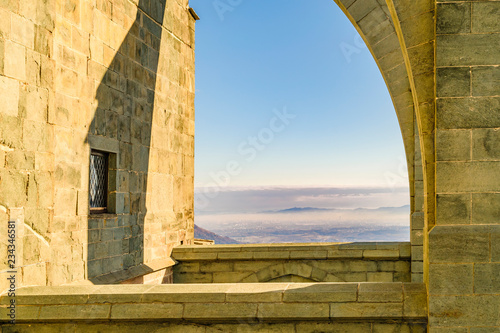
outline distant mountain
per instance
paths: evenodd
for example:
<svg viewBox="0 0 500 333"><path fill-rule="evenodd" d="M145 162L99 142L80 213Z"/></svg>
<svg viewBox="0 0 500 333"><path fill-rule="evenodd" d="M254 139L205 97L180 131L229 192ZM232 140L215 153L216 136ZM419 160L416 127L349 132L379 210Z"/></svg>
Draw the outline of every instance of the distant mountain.
<svg viewBox="0 0 500 333"><path fill-rule="evenodd" d="M239 242L231 238L223 236L221 236L217 234L207 230L200 227L195 224L194 227L194 237L197 239L214 240L216 245L217 244L241 244L241 242Z"/></svg>
<svg viewBox="0 0 500 333"><path fill-rule="evenodd" d="M326 211L332 211L337 209L331 208L327 208L305 207L294 207L292 208L284 209L280 210L266 211L261 213L298 213L305 212ZM368 208L341 209L347 211L347 210L356 211L369 211L373 212L376 211L393 212L393 213L410 211L410 205L405 205L400 207L390 207Z"/></svg>
<svg viewBox="0 0 500 333"><path fill-rule="evenodd" d="M405 206L395 207L381 207L372 209L364 208L358 208L354 210L358 211L362 210L373 211L380 211L397 213L398 212L404 212L402 213L410 212L410 205L403 205Z"/></svg>
<svg viewBox="0 0 500 333"><path fill-rule="evenodd" d="M335 210L333 209L320 208L310 207L292 207L294 208L282 209L284 210L271 211L267 211L264 213L290 213L303 212L322 211L326 211Z"/></svg>

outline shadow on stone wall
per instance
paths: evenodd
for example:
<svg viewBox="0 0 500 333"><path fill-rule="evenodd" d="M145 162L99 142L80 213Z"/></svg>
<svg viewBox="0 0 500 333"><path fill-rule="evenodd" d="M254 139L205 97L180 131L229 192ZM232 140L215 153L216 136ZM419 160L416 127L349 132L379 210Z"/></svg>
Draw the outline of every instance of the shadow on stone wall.
<svg viewBox="0 0 500 333"><path fill-rule="evenodd" d="M149 162L149 154L155 95L156 77L166 0L140 0L135 21L121 44L97 89L95 111L87 138L90 148L109 152L109 179L108 214L90 214L88 220L88 235L87 278L96 284L111 283L147 273L148 268L144 266L144 221L146 214L146 191Z"/></svg>

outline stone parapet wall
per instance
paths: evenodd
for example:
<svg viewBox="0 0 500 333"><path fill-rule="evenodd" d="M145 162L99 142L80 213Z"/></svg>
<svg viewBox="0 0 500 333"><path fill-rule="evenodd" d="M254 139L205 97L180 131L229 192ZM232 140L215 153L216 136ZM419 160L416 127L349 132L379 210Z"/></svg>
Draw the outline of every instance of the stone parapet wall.
<svg viewBox="0 0 500 333"><path fill-rule="evenodd" d="M312 244L270 244L236 245L184 246L175 247L171 255L178 262L174 269L174 283L219 283L256 282L405 282L411 281L410 270L410 243L364 243Z"/></svg>
<svg viewBox="0 0 500 333"><path fill-rule="evenodd" d="M245 328L249 331L262 331L312 332L317 331L374 332L425 332L427 313L425 285L412 283L277 283L273 284L225 284L140 286L132 285L44 287L29 287L18 290L16 297L16 325L7 324L5 318L10 299L4 294L0 300L0 315L3 333L12 332L35 332L43 328L52 332L86 332L90 331L123 332L142 332L152 329L168 332L192 332L237 331Z"/></svg>

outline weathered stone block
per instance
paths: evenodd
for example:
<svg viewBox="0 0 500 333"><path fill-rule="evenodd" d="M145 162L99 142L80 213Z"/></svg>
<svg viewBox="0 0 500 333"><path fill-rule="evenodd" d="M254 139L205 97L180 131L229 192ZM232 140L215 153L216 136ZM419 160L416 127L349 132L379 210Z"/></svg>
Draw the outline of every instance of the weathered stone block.
<svg viewBox="0 0 500 333"><path fill-rule="evenodd" d="M34 48L34 44L35 28L33 23L29 20L20 16L16 15L11 15L11 26L10 35L13 41L22 45L28 48L32 49Z"/></svg>
<svg viewBox="0 0 500 333"><path fill-rule="evenodd" d="M431 264L429 274L430 274L429 283L429 293L436 295L448 295L473 294L473 264Z"/></svg>
<svg viewBox="0 0 500 333"><path fill-rule="evenodd" d="M328 257L329 259L350 258L362 258L363 256L363 250L359 249L331 249L329 250L328 251Z"/></svg>
<svg viewBox="0 0 500 333"><path fill-rule="evenodd" d="M409 18L401 23L401 27L405 33L405 41L406 47L410 48L414 46L426 43L433 40L435 38L434 25L434 11L430 11Z"/></svg>
<svg viewBox="0 0 500 333"><path fill-rule="evenodd" d="M490 1L486 2L480 2L472 3L472 33L483 33L500 32L500 23L498 19L498 16L500 12L500 4L494 1Z"/></svg>
<svg viewBox="0 0 500 333"><path fill-rule="evenodd" d="M493 226L494 225L490 226L491 234L491 261L494 262L500 262L500 226L497 225Z"/></svg>
<svg viewBox="0 0 500 333"><path fill-rule="evenodd" d="M425 224L425 221L424 214L420 212L416 212L412 214L411 219L411 228L412 230L417 229L423 229Z"/></svg>
<svg viewBox="0 0 500 333"><path fill-rule="evenodd" d="M492 161L483 161L479 162L438 162L436 168L436 190L438 193L443 192L483 192L496 191L500 186L500 174L497 172L500 166L500 162Z"/></svg>
<svg viewBox="0 0 500 333"><path fill-rule="evenodd" d="M490 235L488 226L460 226L435 226L429 234L429 257L430 263L461 263L488 262L490 255L489 250L490 246L489 239Z"/></svg>
<svg viewBox="0 0 500 333"><path fill-rule="evenodd" d="M470 84L471 78L471 71L469 67L446 67L442 68L436 68L436 91L437 97L463 97L471 95L471 88Z"/></svg>
<svg viewBox="0 0 500 333"><path fill-rule="evenodd" d="M486 264L474 264L474 294L500 294L500 264L496 263L488 263Z"/></svg>
<svg viewBox="0 0 500 333"><path fill-rule="evenodd" d="M358 284L356 283L337 284L331 283L326 283L322 284L290 284L283 294L283 302L295 302L355 302L357 298L357 292Z"/></svg>
<svg viewBox="0 0 500 333"><path fill-rule="evenodd" d="M295 318L298 319L325 319L329 317L329 305L326 303L263 303L259 304L257 316L262 318L271 319ZM336 305L340 303L332 303Z"/></svg>
<svg viewBox="0 0 500 333"><path fill-rule="evenodd" d="M341 318L345 319L362 317L379 318L385 318L402 317L403 313L403 308L402 303L330 303L330 318Z"/></svg>
<svg viewBox="0 0 500 333"><path fill-rule="evenodd" d="M433 333L467 333L469 332L468 328L464 327L431 327L430 332Z"/></svg>
<svg viewBox="0 0 500 333"><path fill-rule="evenodd" d="M437 13L436 34L446 34L471 33L471 3L438 3L437 6Z"/></svg>
<svg viewBox="0 0 500 333"><path fill-rule="evenodd" d="M491 128L500 127L500 98L496 97L486 97L482 98L467 98L437 99L437 129L456 129L479 128Z"/></svg>
<svg viewBox="0 0 500 333"><path fill-rule="evenodd" d="M183 312L183 305L181 304L170 303L160 304L149 304L114 304L111 309L111 319L150 319L169 319L182 318Z"/></svg>
<svg viewBox="0 0 500 333"><path fill-rule="evenodd" d="M381 8L378 8L373 10L360 20L359 19L358 25L363 32L364 32L365 36L370 44L375 44L394 32L394 28L391 24L387 18L384 12Z"/></svg>
<svg viewBox="0 0 500 333"><path fill-rule="evenodd" d="M500 326L500 318L498 315L498 310L500 306L500 298L492 295L478 295L474 296L435 296L431 299L429 313L429 324L436 326L496 326Z"/></svg>
<svg viewBox="0 0 500 333"><path fill-rule="evenodd" d="M378 43L374 45L373 46L373 52L378 58L382 58L387 55L391 54L393 52L398 52L400 49L400 45L396 33L393 33Z"/></svg>
<svg viewBox="0 0 500 333"><path fill-rule="evenodd" d="M358 302L379 302L386 303L399 302L403 302L403 288L402 284L398 283L360 283L359 285Z"/></svg>
<svg viewBox="0 0 500 333"><path fill-rule="evenodd" d="M296 324L296 332L307 333L325 332L340 333L346 332L367 333L371 333L371 323L353 323L331 322L309 322L300 322ZM284 330L280 332L292 332L292 330ZM387 330L383 333L388 332Z"/></svg>
<svg viewBox="0 0 500 333"><path fill-rule="evenodd" d="M459 35L440 35L436 36L436 63L438 67L457 66L461 66L494 65L498 64L498 55L500 51L500 34L463 34Z"/></svg>
<svg viewBox="0 0 500 333"><path fill-rule="evenodd" d="M496 96L500 95L500 67L496 66L484 66L479 67L473 67L471 72L472 84L472 96ZM500 8L500 6L496 7Z"/></svg>
<svg viewBox="0 0 500 333"><path fill-rule="evenodd" d="M372 333L426 333L427 329L426 324L422 323L416 323L412 324L408 323L393 323L389 324L379 323L373 323L373 329Z"/></svg>
<svg viewBox="0 0 500 333"><path fill-rule="evenodd" d="M472 193L472 224L500 224L500 194L496 193Z"/></svg>
<svg viewBox="0 0 500 333"><path fill-rule="evenodd" d="M2 39L3 37L2 42L6 39L10 39L10 31L11 29L10 24L10 20L11 12L3 8L2 9L0 5L0 16L4 18L0 24L0 36ZM8 0L4 0L4 2L8 2ZM4 68L0 67L0 70ZM4 54L2 53L4 52L0 53L0 54Z"/></svg>
<svg viewBox="0 0 500 333"><path fill-rule="evenodd" d="M463 161L470 160L471 142L471 130L437 130L436 145L436 149L437 157L436 157L438 161Z"/></svg>
<svg viewBox="0 0 500 333"><path fill-rule="evenodd" d="M408 49L408 54L412 62L411 61L413 75L418 75L424 73L432 72L433 70L434 48L434 42L430 42L419 45L413 47Z"/></svg>
<svg viewBox="0 0 500 333"><path fill-rule="evenodd" d="M88 278L92 278L103 274L102 259L98 259L100 260L89 260L87 263Z"/></svg>
<svg viewBox="0 0 500 333"><path fill-rule="evenodd" d="M183 330L175 331L171 332L178 333L190 332L197 333L215 333L224 331L233 332L243 332L247 333L252 332L266 332L270 333L293 332L295 329L295 323L268 323L256 322L252 320L240 320L239 324L218 324L207 326L200 327L201 330L195 330L198 328L191 325ZM170 333L171 328L168 328Z"/></svg>
<svg viewBox="0 0 500 333"><path fill-rule="evenodd" d="M27 320L37 320L39 317L40 307L36 306L17 306L16 309L16 319L19 318L23 318ZM8 309L5 307L0 307L0 316L2 316L2 318L8 318ZM3 326L1 330L4 330Z"/></svg>
<svg viewBox="0 0 500 333"><path fill-rule="evenodd" d="M395 266L394 268L396 272L409 272L410 270L410 262L406 261L397 261L394 266ZM412 259L417 260L418 260L413 257L413 252L412 254ZM416 245L415 247L417 247Z"/></svg>
<svg viewBox="0 0 500 333"><path fill-rule="evenodd" d="M437 194L436 220L436 224L444 225L451 224L469 224L471 216L471 194Z"/></svg>
<svg viewBox="0 0 500 333"><path fill-rule="evenodd" d="M4 76L0 76L0 91L6 92L2 94L2 108L0 108L0 112L8 116L14 117L18 117L19 103L19 81ZM11 129L5 127L4 131L10 131ZM8 124L4 123L6 125Z"/></svg>
<svg viewBox="0 0 500 333"><path fill-rule="evenodd" d="M202 262L198 264L199 270L202 272L229 272L233 271L233 266L235 265L231 262Z"/></svg>
<svg viewBox="0 0 500 333"><path fill-rule="evenodd" d="M427 299L427 289L425 283L403 283L404 301L403 307L403 311L404 317L409 318L417 318L426 317L428 312Z"/></svg>
<svg viewBox="0 0 500 333"><path fill-rule="evenodd" d="M500 333L500 327L471 327L470 329L470 333ZM461 333L460 331L459 333Z"/></svg>
<svg viewBox="0 0 500 333"><path fill-rule="evenodd" d="M239 303L191 303L184 305L184 312L183 319L189 320L210 318L212 320L217 319L232 318L249 319L257 317L257 304Z"/></svg>
<svg viewBox="0 0 500 333"><path fill-rule="evenodd" d="M108 319L110 314L111 305L107 304L108 305L68 305L50 305L42 306L40 312L39 317L41 320L70 319L86 319L101 320Z"/></svg>
<svg viewBox="0 0 500 333"><path fill-rule="evenodd" d="M400 249L389 249L383 250L377 249L379 250L364 250L363 253L363 257L368 259L373 258L382 259L380 258L389 259L398 259L400 255L399 250Z"/></svg>
<svg viewBox="0 0 500 333"><path fill-rule="evenodd" d="M174 283L212 283L213 281L212 274L210 273L180 273L175 275L174 276Z"/></svg>
<svg viewBox="0 0 500 333"><path fill-rule="evenodd" d="M413 260L411 263L411 272L417 274L423 273L424 271L424 266L422 261Z"/></svg>
<svg viewBox="0 0 500 333"><path fill-rule="evenodd" d="M394 279L392 278L394 277L392 272L368 272L367 275L367 280L365 281L372 282L393 282Z"/></svg>
<svg viewBox="0 0 500 333"><path fill-rule="evenodd" d="M212 272L213 278L213 283L231 283L240 282L251 274L250 272L214 272L213 274Z"/></svg>
<svg viewBox="0 0 500 333"><path fill-rule="evenodd" d="M377 271L377 267L378 268L385 271L386 270L390 270L392 271L394 266L393 262L388 262L384 261L380 262L372 261L352 261L350 262L349 262L346 268L348 271L355 272L360 272ZM332 271L336 271L334 270L329 270Z"/></svg>
<svg viewBox="0 0 500 333"><path fill-rule="evenodd" d="M410 234L410 238L411 244L416 245L423 245L424 233L424 231L420 230L412 230Z"/></svg>
<svg viewBox="0 0 500 333"><path fill-rule="evenodd" d="M236 284L232 285L227 289L225 301L228 302L259 303L267 303L272 302L279 303L283 301L283 290L286 289L287 284L276 283L263 285L261 284Z"/></svg>
<svg viewBox="0 0 500 333"><path fill-rule="evenodd" d="M234 262L234 270L237 271L243 271L256 272L265 268L271 265L271 263L267 261L255 260L251 260L253 261L240 261Z"/></svg>
<svg viewBox="0 0 500 333"><path fill-rule="evenodd" d="M34 165L35 161L34 157L34 153L16 150L14 151L7 152L6 157L6 167L9 168L19 170L34 170Z"/></svg>
<svg viewBox="0 0 500 333"><path fill-rule="evenodd" d="M326 259L329 252L325 251L317 250L319 251L291 251L290 254L290 258L293 259Z"/></svg>
<svg viewBox="0 0 500 333"><path fill-rule="evenodd" d="M500 130L496 129L474 129L472 132L472 155L473 159L478 160L496 160L500 159L500 147L497 143L499 142L500 138Z"/></svg>

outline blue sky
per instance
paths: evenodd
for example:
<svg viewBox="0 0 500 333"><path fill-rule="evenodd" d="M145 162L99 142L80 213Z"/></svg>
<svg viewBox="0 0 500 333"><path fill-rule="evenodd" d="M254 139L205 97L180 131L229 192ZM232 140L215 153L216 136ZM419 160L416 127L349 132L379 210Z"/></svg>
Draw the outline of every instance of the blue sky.
<svg viewBox="0 0 500 333"><path fill-rule="evenodd" d="M382 77L368 49L363 45L353 26L332 0L273 0L269 1L249 0L191 0L190 4L201 18L196 25L196 93L195 184L197 188L220 184L239 187L257 186L381 186L390 187L395 178L398 186L407 186L403 144L393 105ZM342 49L353 52L347 58Z"/></svg>

